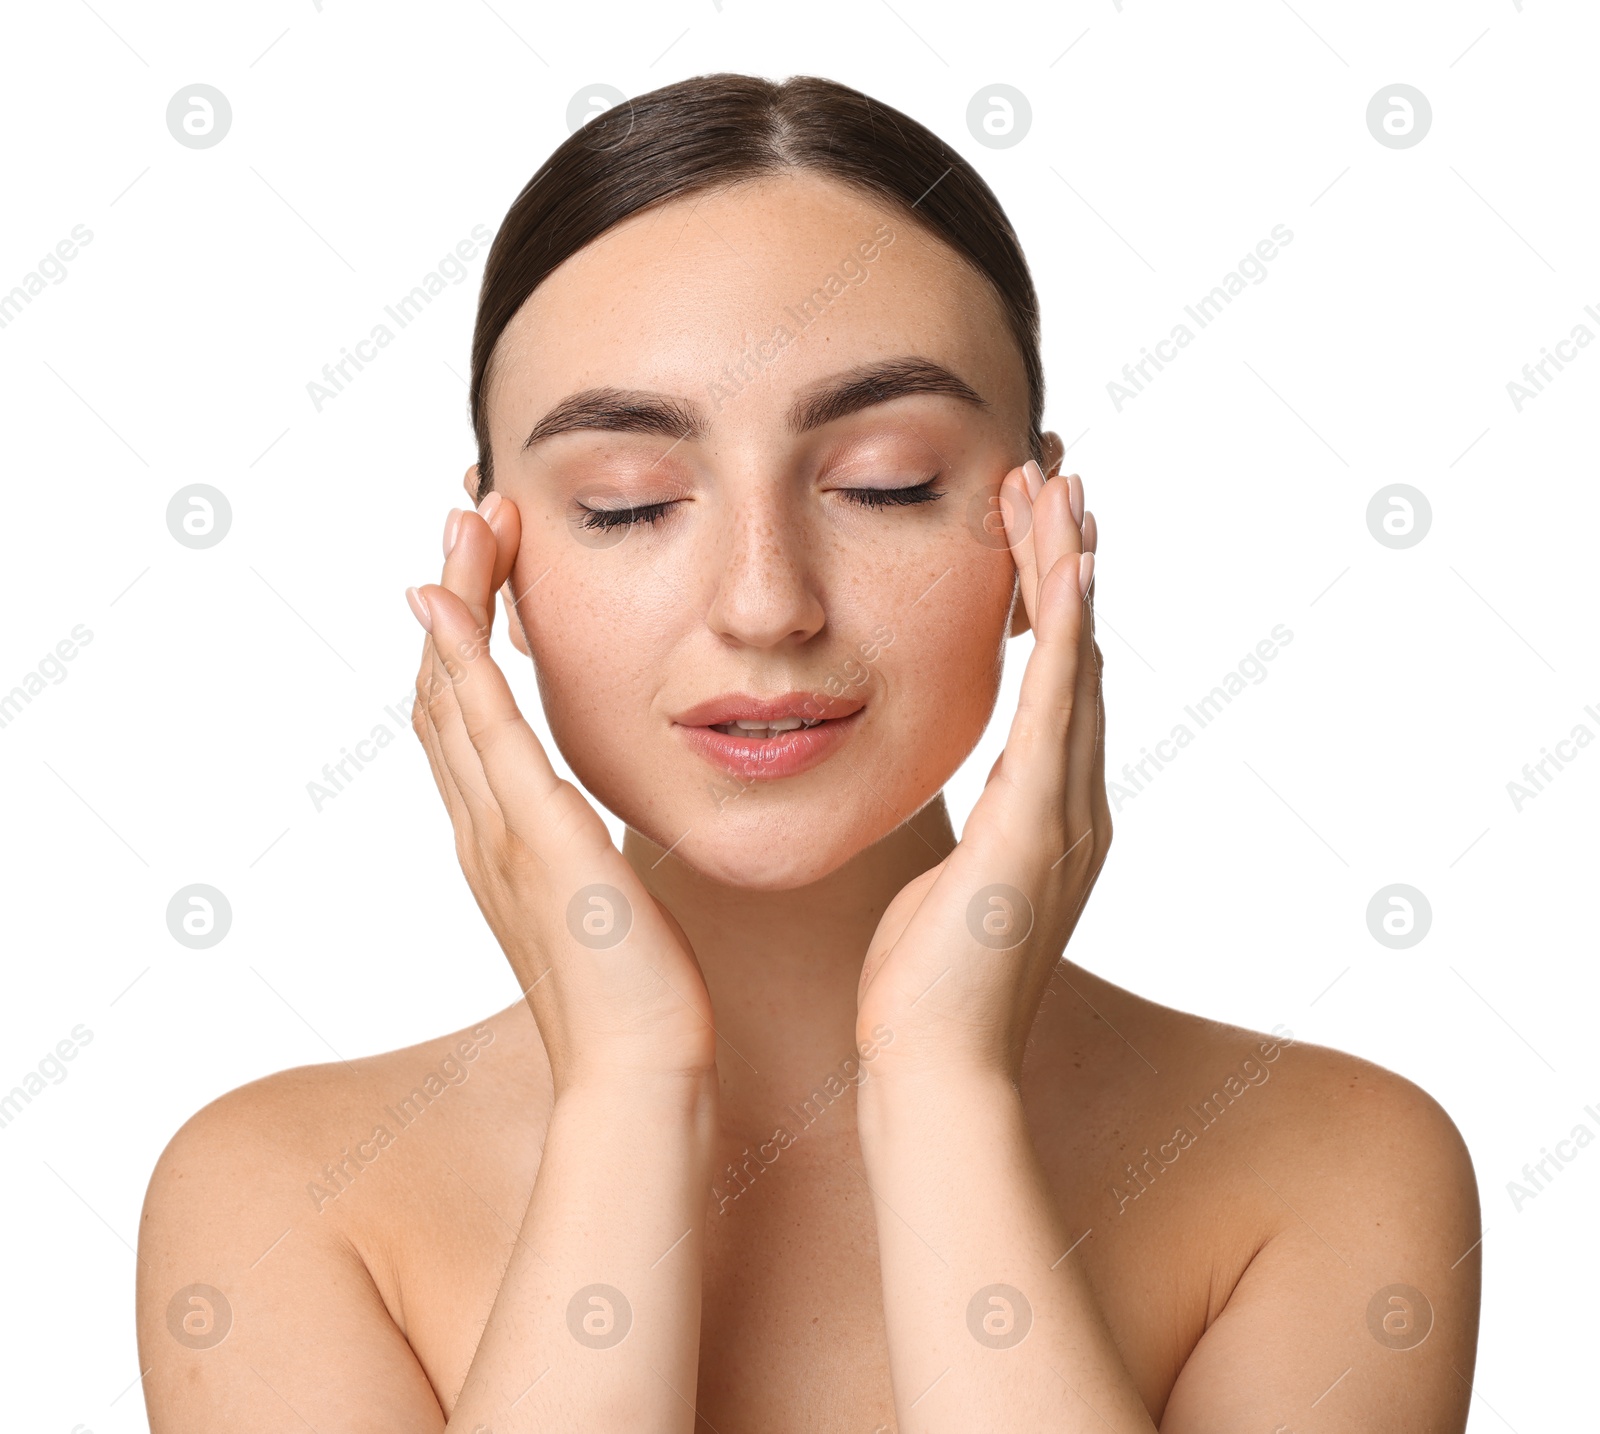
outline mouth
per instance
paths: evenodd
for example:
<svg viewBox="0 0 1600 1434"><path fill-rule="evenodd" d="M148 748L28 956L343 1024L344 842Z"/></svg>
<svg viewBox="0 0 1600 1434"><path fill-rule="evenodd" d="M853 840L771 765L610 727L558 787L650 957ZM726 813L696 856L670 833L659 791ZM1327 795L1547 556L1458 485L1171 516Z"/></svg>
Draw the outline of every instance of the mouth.
<svg viewBox="0 0 1600 1434"><path fill-rule="evenodd" d="M765 722L738 720L725 723L709 724L711 730L734 736L741 736L756 740L766 740L786 732L814 727L827 719L804 719L791 717Z"/></svg>
<svg viewBox="0 0 1600 1434"><path fill-rule="evenodd" d="M866 706L857 699L827 698L817 693L791 693L769 699L734 693L702 703L675 718L676 726L699 756L736 777L750 781L794 776L815 767L833 753L862 722Z"/></svg>

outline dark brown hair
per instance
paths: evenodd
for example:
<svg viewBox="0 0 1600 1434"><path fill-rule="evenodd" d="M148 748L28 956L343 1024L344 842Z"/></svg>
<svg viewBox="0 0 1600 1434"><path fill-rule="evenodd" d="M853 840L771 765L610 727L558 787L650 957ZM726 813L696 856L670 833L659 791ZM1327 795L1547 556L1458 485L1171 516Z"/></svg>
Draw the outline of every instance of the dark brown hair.
<svg viewBox="0 0 1600 1434"><path fill-rule="evenodd" d="M619 222L656 203L786 170L810 170L866 191L918 224L971 263L992 285L1023 358L1029 389L1028 443L1033 457L1042 459L1043 380L1037 295L1018 239L994 193L968 162L930 130L900 111L841 83L815 76L796 76L782 82L734 73L715 73L685 79L617 104L577 129L541 165L511 206L487 254L473 335L469 408L478 450L480 501L494 485L486 398L497 339L531 293L564 261Z"/></svg>

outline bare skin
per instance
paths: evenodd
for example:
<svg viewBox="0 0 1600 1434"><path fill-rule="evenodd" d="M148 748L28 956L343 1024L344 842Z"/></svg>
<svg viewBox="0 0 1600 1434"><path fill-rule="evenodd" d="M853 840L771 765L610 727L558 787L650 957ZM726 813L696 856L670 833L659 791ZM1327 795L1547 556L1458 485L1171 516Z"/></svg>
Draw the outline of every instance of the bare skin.
<svg viewBox="0 0 1600 1434"><path fill-rule="evenodd" d="M703 377L882 219L861 197L805 175L746 186L635 218L562 266L512 320L493 394L496 505L451 517L442 582L428 585L417 727L456 829L463 869L527 999L441 1041L357 1062L285 1072L223 1097L178 1132L153 1176L142 1228L138 1322L154 1430L495 1431L541 1428L952 1430L991 1427L1206 1433L1463 1429L1477 1336L1479 1208L1469 1158L1450 1118L1419 1088L1358 1058L1181 1014L1121 989L1062 956L1109 848L1098 651L1087 600L1097 529L1050 433L1045 468L1023 470L1023 371L989 294L935 242L901 219L842 308L711 411L701 434L572 430L523 448L531 423L577 390L605 385L704 399ZM673 718L717 692L821 691L842 670L866 697L862 722L832 757L800 776L728 782L687 751ZM535 661L550 727L573 769L629 828L618 854L576 789L556 781L483 646L499 591L516 649ZM908 354L946 366L985 402L927 389L859 406L798 435L784 424L794 402L864 363ZM1006 634L1038 634L1006 750L957 844L939 792L991 717ZM564 895L592 880L626 892L635 923L614 959L567 938ZM969 935L967 898L997 872L1034 914L1025 938L998 956ZM578 504L672 511L614 546L572 541ZM844 490L923 482L932 456L945 496L918 509L859 507ZM627 1338L606 1346L613 1306L568 1302L593 1286L627 1290ZM984 543L967 516L999 490L1007 542Z"/></svg>
<svg viewBox="0 0 1600 1434"><path fill-rule="evenodd" d="M1240 1427L1301 1431L1462 1428L1476 1334L1478 1257L1457 1261L1479 1235L1466 1152L1446 1115L1410 1082L1352 1057L1298 1042L1262 1068L1271 1073L1204 1131L1191 1112L1270 1037L1185 1016L1066 965L1050 986L1025 1066L1024 1099L1041 1158L1082 1258L1153 1423L1165 1430ZM520 1002L486 1022L495 1034L462 1081L419 1119L318 1211L306 1187L472 1033L362 1061L356 1074L336 1064L285 1073L236 1092L198 1117L167 1159L146 1226L142 1339L156 1429L186 1429L190 1359L167 1335L164 1296L201 1278L231 1293L237 1327L217 1350L256 1429L303 1428L242 1364L247 1359L321 1429L441 1429L463 1383L531 1191L551 1092L533 1020ZM861 1172L853 1090L805 1127L786 1110L822 1086L834 1060L750 1125L719 1130L715 1165L719 1173L784 1121L798 1139L729 1203L709 1199L697 1405L709 1428L783 1431L896 1429L876 1259L876 1220ZM1370 1295L1400 1281L1426 1292L1437 1323L1418 1349L1380 1347L1365 1323ZM1191 1405L1228 1388L1270 1390L1247 1426L1189 1416L1168 1403L1182 1374ZM315 1417L326 1388L343 1377L393 1392L393 1415L365 1403L342 1423ZM1125 1171L1181 1123L1199 1135L1135 1200ZM280 1312L277 1334L248 1329L242 1311ZM314 1370L300 1341L325 1347ZM1311 1406L1349 1368L1334 1394Z"/></svg>

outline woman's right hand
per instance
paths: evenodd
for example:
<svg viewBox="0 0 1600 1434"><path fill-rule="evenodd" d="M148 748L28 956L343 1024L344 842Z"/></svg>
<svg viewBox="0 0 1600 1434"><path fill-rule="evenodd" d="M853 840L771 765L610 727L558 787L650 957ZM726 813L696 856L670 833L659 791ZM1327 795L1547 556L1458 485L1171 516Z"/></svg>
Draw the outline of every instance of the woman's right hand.
<svg viewBox="0 0 1600 1434"><path fill-rule="evenodd" d="M514 970L544 1040L558 1096L570 1087L625 1084L653 1076L703 1076L715 1068L715 1035L709 995L690 944L674 916L650 894L613 843L602 819L577 787L557 776L488 650L496 594L511 575L520 544L520 516L513 502L491 492L480 511L453 511L446 525L446 558L440 583L407 590L407 598L427 632L412 719L454 826L457 855L475 898Z"/></svg>

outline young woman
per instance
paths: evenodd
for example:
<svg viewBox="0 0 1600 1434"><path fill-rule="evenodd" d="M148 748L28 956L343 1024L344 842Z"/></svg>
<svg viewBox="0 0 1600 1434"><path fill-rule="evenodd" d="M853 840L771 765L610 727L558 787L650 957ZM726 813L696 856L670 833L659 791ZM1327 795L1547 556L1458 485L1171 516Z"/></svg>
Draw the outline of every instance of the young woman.
<svg viewBox="0 0 1600 1434"><path fill-rule="evenodd" d="M1014 233L988 187L957 154L906 115L828 81L713 75L666 87L612 110L565 141L513 204L487 258L474 343L471 406L479 456L446 523L442 577L407 594L426 633L414 716L476 900L508 958L520 995L477 1026L389 1055L286 1072L230 1093L182 1127L153 1174L142 1229L138 1327L152 1429L394 1434L514 1430L961 1431L1004 1429L1221 1434L1464 1429L1477 1332L1479 1219L1473 1169L1452 1121L1415 1085L1358 1058L1163 1008L1062 956L1111 844L1092 604L1096 524L1043 411L1036 296ZM1007 635L1035 634L1005 748L957 843L940 791L991 719ZM552 736L585 789L626 823L621 852L578 787L558 779L487 648L498 592L515 649L533 661Z"/></svg>

